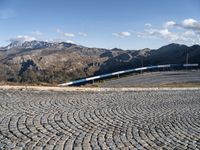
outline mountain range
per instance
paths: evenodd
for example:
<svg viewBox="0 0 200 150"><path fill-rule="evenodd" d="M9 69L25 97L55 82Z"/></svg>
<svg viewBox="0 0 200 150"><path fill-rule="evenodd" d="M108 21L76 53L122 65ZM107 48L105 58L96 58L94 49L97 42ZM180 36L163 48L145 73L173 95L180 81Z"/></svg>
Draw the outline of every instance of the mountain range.
<svg viewBox="0 0 200 150"><path fill-rule="evenodd" d="M55 84L77 79L89 76L95 75L133 68L144 66L166 64L181 64L186 63L186 57L188 53L188 63L200 63L200 45L194 45L190 47L185 45L175 44L175 43L164 46L158 49L151 49L147 48L139 50L124 50L116 48L112 49L96 48L91 48L83 46L65 42L55 42L33 41L27 41L23 42L17 41L12 41L9 45L4 47L0 47L0 82L35 83L55 83Z"/></svg>

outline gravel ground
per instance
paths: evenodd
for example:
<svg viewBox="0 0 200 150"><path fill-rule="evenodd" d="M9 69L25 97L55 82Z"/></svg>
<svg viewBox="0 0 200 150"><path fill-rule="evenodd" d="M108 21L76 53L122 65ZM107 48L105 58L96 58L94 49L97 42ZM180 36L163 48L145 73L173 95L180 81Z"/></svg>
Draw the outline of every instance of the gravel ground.
<svg viewBox="0 0 200 150"><path fill-rule="evenodd" d="M119 78L120 79L109 80L99 84L99 87L135 87L139 86L146 87L154 87L159 86L164 84L181 83L200 83L200 71L172 71L168 72L157 72L147 73L136 75Z"/></svg>
<svg viewBox="0 0 200 150"><path fill-rule="evenodd" d="M177 90L121 91L108 91L62 92L34 91L4 90L0 90L0 149L27 150L63 150L61 149L70 150L72 149L77 150L85 149L83 150L116 149L121 149L125 150L132 149L181 149L200 149L200 90Z"/></svg>

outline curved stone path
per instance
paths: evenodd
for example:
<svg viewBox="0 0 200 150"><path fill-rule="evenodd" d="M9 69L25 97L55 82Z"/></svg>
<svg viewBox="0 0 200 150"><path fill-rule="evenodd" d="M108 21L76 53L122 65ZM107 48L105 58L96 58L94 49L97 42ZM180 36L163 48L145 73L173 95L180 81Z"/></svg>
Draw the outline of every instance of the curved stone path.
<svg viewBox="0 0 200 150"><path fill-rule="evenodd" d="M156 91L135 91L84 92L63 92L19 91L15 90L11 91L0 90L0 149L5 150L13 149L14 150L72 150L98 150L102 149L105 150L109 149L113 150L144 149L181 149L200 149L200 90Z"/></svg>

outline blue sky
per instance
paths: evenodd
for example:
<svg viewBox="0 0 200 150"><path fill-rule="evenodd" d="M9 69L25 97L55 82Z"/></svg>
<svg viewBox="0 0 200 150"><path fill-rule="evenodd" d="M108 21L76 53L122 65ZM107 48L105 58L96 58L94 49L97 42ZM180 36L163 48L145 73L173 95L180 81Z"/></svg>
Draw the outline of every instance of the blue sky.
<svg viewBox="0 0 200 150"><path fill-rule="evenodd" d="M116 47L126 49L156 48L171 43L178 43L191 45L200 43L200 0L0 0L0 46L6 45L13 40L34 40L63 41L74 42L86 46L93 47L112 48Z"/></svg>

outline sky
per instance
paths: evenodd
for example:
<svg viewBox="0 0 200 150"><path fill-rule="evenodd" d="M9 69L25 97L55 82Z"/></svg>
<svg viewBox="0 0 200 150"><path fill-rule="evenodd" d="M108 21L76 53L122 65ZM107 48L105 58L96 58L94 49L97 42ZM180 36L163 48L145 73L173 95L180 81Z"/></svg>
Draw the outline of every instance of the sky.
<svg viewBox="0 0 200 150"><path fill-rule="evenodd" d="M13 41L24 41L39 40L53 42L66 41L90 47L109 48L137 49L148 48L157 48L172 43L176 43L189 45L200 44L200 0L0 0L0 46L4 46Z"/></svg>

